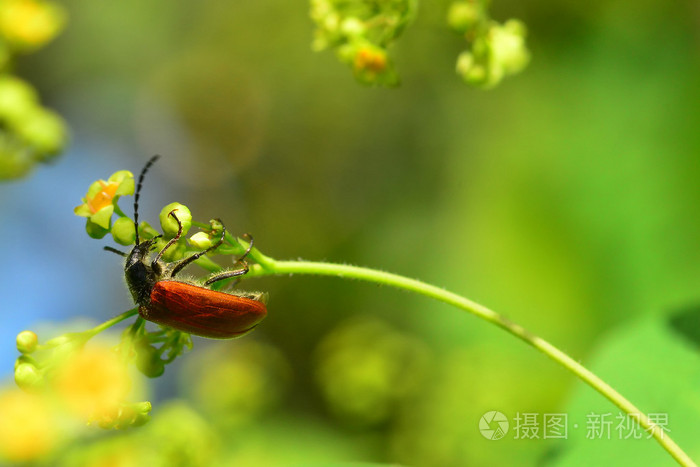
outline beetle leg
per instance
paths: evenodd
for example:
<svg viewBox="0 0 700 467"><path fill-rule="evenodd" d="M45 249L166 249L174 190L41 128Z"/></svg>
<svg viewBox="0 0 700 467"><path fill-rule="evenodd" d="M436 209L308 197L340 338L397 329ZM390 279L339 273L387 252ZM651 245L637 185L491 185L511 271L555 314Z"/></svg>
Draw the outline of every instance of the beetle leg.
<svg viewBox="0 0 700 467"><path fill-rule="evenodd" d="M228 271L214 276L207 280L204 284L206 286L216 282L234 277L239 277L245 275L249 270L247 263L243 263L243 268L236 270L232 271Z"/></svg>
<svg viewBox="0 0 700 467"><path fill-rule="evenodd" d="M220 246L224 241L226 229L222 222L222 231L221 236L216 243L205 250L194 254L182 260L173 268L171 272L170 277L175 277L175 275L185 267L202 256L209 252L214 250Z"/></svg>
<svg viewBox="0 0 700 467"><path fill-rule="evenodd" d="M247 233L242 236L245 238L249 241L249 244L246 250L241 257L240 257L236 260L234 264L243 263L245 258L248 256L252 249L254 244L252 235L248 233Z"/></svg>
<svg viewBox="0 0 700 467"><path fill-rule="evenodd" d="M205 286L215 282L233 277L239 277L230 287L235 287L240 280L240 276L245 275L249 270L248 264L244 260L253 248L253 236L247 233L242 236L248 239L249 244L245 252L235 261L234 265L242 264L243 268L236 270L226 272L213 276L204 283Z"/></svg>
<svg viewBox="0 0 700 467"><path fill-rule="evenodd" d="M178 225L178 231L176 235L169 241L157 255L152 262L151 266L155 267L163 255L165 251L169 248L181 238L182 232L182 225L180 221L175 214L175 209L168 214L175 219Z"/></svg>

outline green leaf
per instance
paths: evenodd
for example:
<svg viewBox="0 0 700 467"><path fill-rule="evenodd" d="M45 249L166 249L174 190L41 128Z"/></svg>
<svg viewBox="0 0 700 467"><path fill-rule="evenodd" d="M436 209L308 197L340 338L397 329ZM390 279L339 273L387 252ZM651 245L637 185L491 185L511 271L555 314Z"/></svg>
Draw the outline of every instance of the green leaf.
<svg viewBox="0 0 700 467"><path fill-rule="evenodd" d="M615 333L601 345L588 366L647 415L660 414L667 417L668 434L691 458L700 459L700 445L697 441L697 430L700 425L700 357L687 340L680 339L663 320L656 318L638 322ZM585 385L578 383L568 408L562 411L568 415L568 439L560 440L550 465L564 466L583 465L672 465L673 459L637 425L635 432L642 434L641 439L623 438L632 431L617 427L626 419L617 416L622 411ZM590 421L601 420L597 415L611 414L610 434L588 440Z"/></svg>

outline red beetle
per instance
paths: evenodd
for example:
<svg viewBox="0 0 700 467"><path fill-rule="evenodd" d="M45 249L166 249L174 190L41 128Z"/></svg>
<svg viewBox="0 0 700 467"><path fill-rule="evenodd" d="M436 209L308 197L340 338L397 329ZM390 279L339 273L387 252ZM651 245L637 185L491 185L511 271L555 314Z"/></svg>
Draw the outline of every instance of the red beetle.
<svg viewBox="0 0 700 467"><path fill-rule="evenodd" d="M136 191L134 205L136 244L128 255L110 247L104 249L126 256L125 271L126 282L135 302L139 307L139 313L144 319L182 331L203 337L224 339L239 337L251 331L266 315L267 311L265 303L266 294L247 293L235 294L211 290L207 286L218 281L243 275L248 272L248 266L244 260L253 247L252 236L247 251L235 262L244 265L239 269L219 273L206 280L202 286L185 280L175 280L175 276L185 267L197 259L220 246L224 241L226 231L224 226L218 242L206 249L174 263L165 263L161 259L165 251L179 240L182 234L182 224L173 211L168 214L178 222L178 232L152 260L149 259L154 244L160 236L140 242L138 232L138 205L139 195L145 174L159 156L154 156L147 163L140 174Z"/></svg>

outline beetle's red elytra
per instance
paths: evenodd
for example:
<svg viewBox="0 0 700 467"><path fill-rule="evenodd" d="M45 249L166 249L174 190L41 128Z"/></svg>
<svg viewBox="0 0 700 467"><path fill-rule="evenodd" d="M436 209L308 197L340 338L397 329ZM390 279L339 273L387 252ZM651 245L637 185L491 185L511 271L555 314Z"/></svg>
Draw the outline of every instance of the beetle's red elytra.
<svg viewBox="0 0 700 467"><path fill-rule="evenodd" d="M158 157L154 155L142 169L136 190L134 205L134 222L136 233L136 243L129 255L109 247L104 248L126 257L125 270L126 282L135 302L139 307L139 313L144 319L188 333L208 338L227 339L239 337L253 330L267 315L266 294L256 293L235 294L212 290L206 287L215 282L244 275L248 272L248 265L244 260L253 247L253 239L248 235L249 247L236 262L241 268L216 274L205 281L203 286L174 279L176 275L185 267L203 255L219 247L224 241L226 229L222 226L222 233L217 242L205 250L191 255L175 263L165 263L161 259L165 251L182 237L182 224L173 210L169 213L178 223L178 232L151 261L151 251L156 241L160 236L140 242L138 231L138 200L145 174Z"/></svg>
<svg viewBox="0 0 700 467"><path fill-rule="evenodd" d="M251 331L266 316L266 306L260 299L248 298L208 289L177 281L163 280L155 283L150 295L150 304L139 307L139 313L144 319L173 327L174 322L178 329L192 334L215 338L230 338L239 337Z"/></svg>

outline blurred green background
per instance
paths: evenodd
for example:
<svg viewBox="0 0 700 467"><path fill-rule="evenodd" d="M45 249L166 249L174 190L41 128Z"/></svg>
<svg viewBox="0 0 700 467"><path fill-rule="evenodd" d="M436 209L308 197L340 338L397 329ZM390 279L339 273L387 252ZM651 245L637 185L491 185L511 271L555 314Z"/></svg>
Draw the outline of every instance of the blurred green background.
<svg viewBox="0 0 700 467"><path fill-rule="evenodd" d="M668 413L670 434L694 459L700 459L700 362L694 340L670 325L668 317L700 303L700 131L700 10L695 2L521 2L498 0L491 6L494 18L519 17L529 26L530 68L487 93L466 87L453 72L463 41L444 26L448 2L422 2L417 20L393 49L403 86L395 90L363 88L331 53L315 54L309 50L313 29L305 2L176 2L166 1L68 2L69 27L54 43L19 62L17 72L39 89L45 102L65 116L73 132L73 147L51 167L42 167L32 178L0 187L7 225L0 231L7 249L29 236L41 255L3 268L4 292L16 306L5 309L6 339L42 320L67 321L72 316L100 321L130 307L118 259L100 250L107 241L91 241L72 212L91 182L123 168L137 172L151 154L164 155L149 175L143 194L142 216L154 224L161 207L172 200L186 203L199 221L219 216L233 232L254 234L257 246L269 256L343 262L379 268L443 286L497 310L581 360L647 412ZM270 291L269 317L253 334L233 343L195 340L195 349L154 382L154 420L141 430L94 435L75 443L52 462L92 466L112 457L118 465L173 465L302 465L345 461L390 462L419 466L594 465L600 455L608 465L670 465L670 457L652 440L586 440L586 414L619 411L560 367L505 333L448 306L387 288L327 278L285 277L244 282L243 287ZM486 439L477 430L481 415L496 409L513 421L518 413L568 413L569 437L565 440ZM50 305L27 301L33 271L45 269L37 280L52 282L51 271L65 270L74 282L51 292ZM10 318L21 306L23 319Z"/></svg>

